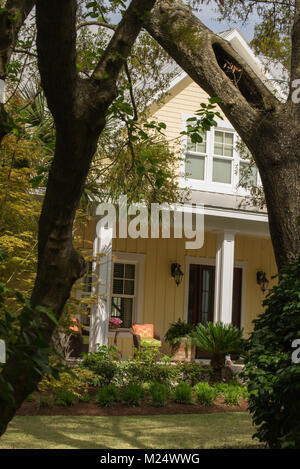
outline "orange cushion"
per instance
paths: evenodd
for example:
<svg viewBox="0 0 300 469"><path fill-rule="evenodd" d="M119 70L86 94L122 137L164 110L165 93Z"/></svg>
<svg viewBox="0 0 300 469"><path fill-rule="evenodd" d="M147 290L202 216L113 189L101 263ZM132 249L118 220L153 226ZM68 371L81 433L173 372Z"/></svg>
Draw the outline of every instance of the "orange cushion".
<svg viewBox="0 0 300 469"><path fill-rule="evenodd" d="M134 324L132 327L135 334L140 335L141 338L153 338L154 336L154 325L152 324Z"/></svg>

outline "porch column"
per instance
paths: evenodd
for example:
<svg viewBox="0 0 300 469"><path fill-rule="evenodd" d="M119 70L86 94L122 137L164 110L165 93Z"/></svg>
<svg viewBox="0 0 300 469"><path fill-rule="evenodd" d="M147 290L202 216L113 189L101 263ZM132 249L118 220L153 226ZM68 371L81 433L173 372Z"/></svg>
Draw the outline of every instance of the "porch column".
<svg viewBox="0 0 300 469"><path fill-rule="evenodd" d="M215 289L214 322L220 321L226 324L230 324L232 321L232 308L233 286L234 256L234 249L235 233L231 231L224 231L218 235L217 240L216 268L215 275Z"/></svg>
<svg viewBox="0 0 300 469"><path fill-rule="evenodd" d="M101 227L100 232L100 236L95 238L93 249L93 255L97 262L93 262L93 272L96 280L96 284L92 290L92 294L97 296L97 303L92 305L91 314L89 344L89 351L92 352L96 351L97 345L103 346L108 344L108 329L111 305L111 277L112 255L112 229Z"/></svg>

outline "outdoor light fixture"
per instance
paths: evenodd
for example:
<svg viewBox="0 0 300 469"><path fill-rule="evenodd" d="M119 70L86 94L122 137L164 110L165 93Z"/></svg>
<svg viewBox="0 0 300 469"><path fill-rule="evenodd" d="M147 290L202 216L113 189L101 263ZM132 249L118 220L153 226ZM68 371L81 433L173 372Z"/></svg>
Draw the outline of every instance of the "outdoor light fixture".
<svg viewBox="0 0 300 469"><path fill-rule="evenodd" d="M266 276L266 273L263 271L258 271L256 275L257 284L260 285L261 289L263 293L266 291L266 285L267 285L269 281Z"/></svg>
<svg viewBox="0 0 300 469"><path fill-rule="evenodd" d="M172 263L171 268L171 274L172 276L175 280L176 285L177 285L178 287L181 282L184 274L183 273L181 270L181 268L180 264L176 263Z"/></svg>

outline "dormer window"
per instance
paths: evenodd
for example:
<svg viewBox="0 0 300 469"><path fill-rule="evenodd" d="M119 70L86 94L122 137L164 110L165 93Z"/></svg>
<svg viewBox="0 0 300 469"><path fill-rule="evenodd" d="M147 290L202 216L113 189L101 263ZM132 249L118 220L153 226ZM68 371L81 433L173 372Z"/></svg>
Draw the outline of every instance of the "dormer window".
<svg viewBox="0 0 300 469"><path fill-rule="evenodd" d="M218 120L218 127L215 127L203 134L203 141L200 143L192 143L188 136L183 143L185 149L182 168L185 176L185 183L183 180L183 185L191 187L192 189L232 194L238 191L242 193L248 185L255 185L259 184L259 175L255 164L249 168L250 160L247 155L242 157L237 149L239 137L229 122ZM247 179L247 185L243 184L244 189L238 188L241 178Z"/></svg>

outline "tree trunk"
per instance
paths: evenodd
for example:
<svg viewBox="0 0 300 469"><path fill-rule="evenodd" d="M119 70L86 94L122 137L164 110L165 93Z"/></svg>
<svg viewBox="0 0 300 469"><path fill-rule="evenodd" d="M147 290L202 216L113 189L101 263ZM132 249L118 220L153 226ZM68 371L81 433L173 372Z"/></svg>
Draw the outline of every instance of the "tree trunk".
<svg viewBox="0 0 300 469"><path fill-rule="evenodd" d="M292 110L285 107L280 107L265 121L257 128L257 132L246 142L252 153L258 167L263 184L268 212L270 233L278 269L280 271L284 265L296 258L300 255L300 123L296 116L292 116Z"/></svg>
<svg viewBox="0 0 300 469"><path fill-rule="evenodd" d="M53 0L49 2L45 0L38 0L36 5L37 21L37 46L42 85L56 125L56 150L49 177L39 225L38 267L36 280L31 299L31 309L41 306L48 308L59 319L74 282L85 273L85 261L73 248L72 235L74 218L99 137L106 123L105 116L107 111L117 94L116 83L120 72L142 27L144 18L154 5L155 0L132 0L116 30L108 46L96 67L92 78L84 80L79 77L76 65L76 0ZM17 350L10 357L0 377L12 385L15 404L8 403L4 398L0 398L0 436L4 433L9 422L26 397L35 390L41 378L40 373ZM42 314L47 325L42 335L49 343L56 325L43 313L35 313ZM32 346L32 354L39 351Z"/></svg>
<svg viewBox="0 0 300 469"><path fill-rule="evenodd" d="M285 103L278 100L272 92L267 88L244 60L226 41L212 32L192 13L191 9L180 0L158 0L146 23L146 29L196 83L210 95L222 99L220 106L228 119L252 153L259 170L265 193L269 219L270 232L277 264L279 271L290 261L300 255L300 104L293 103L291 95ZM299 5L298 16L293 29L293 71L298 70L300 62L300 1ZM229 64L240 71L237 77L227 69Z"/></svg>

